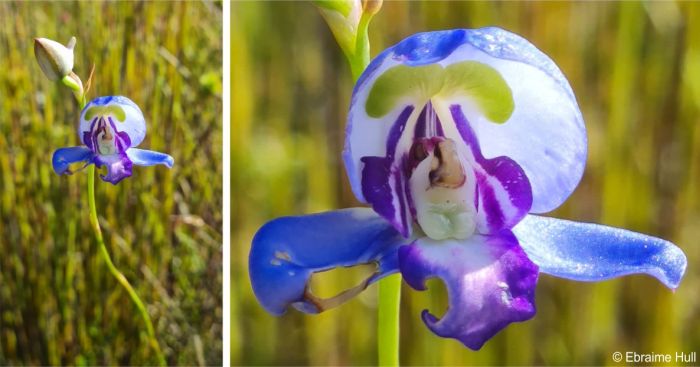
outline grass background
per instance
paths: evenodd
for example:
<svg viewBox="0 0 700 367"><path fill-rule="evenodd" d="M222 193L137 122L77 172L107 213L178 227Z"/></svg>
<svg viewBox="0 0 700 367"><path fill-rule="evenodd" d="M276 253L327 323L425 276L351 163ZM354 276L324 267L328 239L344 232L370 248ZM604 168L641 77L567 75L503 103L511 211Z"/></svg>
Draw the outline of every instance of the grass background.
<svg viewBox="0 0 700 367"><path fill-rule="evenodd" d="M497 25L523 35L555 60L571 82L588 127L589 155L584 179L566 204L550 215L557 217L619 226L670 239L687 253L689 264L684 281L674 294L649 276L633 276L597 283L579 283L541 275L537 292L538 315L528 322L511 325L474 353L455 341L436 337L420 321L419 312L426 307L438 314L447 307L444 286L434 281L427 292L417 292L404 285L401 320L401 363L407 365L506 365L613 365L612 352L665 353L700 351L700 159L700 4L693 2L531 2L414 2L386 2L370 27L372 55L418 31ZM254 298L247 274L247 257L252 236L263 223L281 215L296 215L358 205L350 192L340 158L346 114L353 85L348 67L321 16L310 3L233 2L232 10L232 212L233 216L231 352L233 364L260 365L332 364L369 365L376 364L376 286L346 305L314 317L291 311L279 318L266 314ZM338 272L327 276L319 286L320 294L359 283L358 277Z"/></svg>
<svg viewBox="0 0 700 367"><path fill-rule="evenodd" d="M79 111L68 89L46 80L33 57L33 37L46 37L66 43L73 34L77 39L74 71L85 81L94 62L95 73L89 97L117 94L128 96L143 109L149 132L140 147L169 153L176 159L174 169L134 167L134 175L116 186L98 180L96 192L99 217L113 261L131 282L147 306L169 365L220 365L222 361L222 255L221 240L222 154L221 95L222 23L221 4L196 2L79 2L0 2L0 364L59 365L148 365L157 362L147 343L145 328L126 292L113 280L99 254L88 221L85 172L59 178L51 169L51 152L60 147L79 145L76 132Z"/></svg>

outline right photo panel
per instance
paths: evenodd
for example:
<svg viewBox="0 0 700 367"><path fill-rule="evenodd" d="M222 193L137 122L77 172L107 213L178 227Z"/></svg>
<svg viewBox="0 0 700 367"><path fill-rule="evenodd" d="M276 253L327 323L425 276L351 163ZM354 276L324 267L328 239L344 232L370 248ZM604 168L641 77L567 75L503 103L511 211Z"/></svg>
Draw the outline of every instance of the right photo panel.
<svg viewBox="0 0 700 367"><path fill-rule="evenodd" d="M697 365L700 348L700 270L700 191L700 5L689 2L462 2L302 1L298 2L232 2L231 6L231 291L228 342L232 365L483 365Z"/></svg>

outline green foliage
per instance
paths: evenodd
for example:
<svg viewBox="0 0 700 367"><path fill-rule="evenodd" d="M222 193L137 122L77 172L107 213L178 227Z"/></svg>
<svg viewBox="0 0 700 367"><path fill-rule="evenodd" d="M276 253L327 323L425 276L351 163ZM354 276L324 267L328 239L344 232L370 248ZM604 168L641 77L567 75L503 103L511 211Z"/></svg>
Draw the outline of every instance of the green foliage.
<svg viewBox="0 0 700 367"><path fill-rule="evenodd" d="M588 127L589 161L581 184L566 204L551 216L616 225L671 239L687 253L689 265L684 282L674 294L649 277L634 276L598 283L578 283L541 275L537 292L538 315L530 321L509 326L475 353L455 341L436 337L420 322L420 311L427 308L439 315L446 308L446 293L439 281L428 282L429 291L417 292L404 285L401 309L401 363L405 365L601 365L612 364L612 352L669 353L700 350L700 310L696 291L700 286L700 245L700 100L700 3L651 2L647 3L525 2L424 2L387 2L373 19L370 35L373 56L407 36L420 31L497 25L523 35L555 60L571 82ZM315 7L304 3L232 3L232 215L232 364L257 365L329 364L334 365L376 365L376 287L371 287L355 300L321 315L308 316L292 310L280 318L267 314L255 301L247 275L247 257L253 234L264 223L272 218L359 205L351 194L341 160L346 116L353 83L345 60ZM313 291L354 286L360 280L339 270Z"/></svg>
<svg viewBox="0 0 700 367"><path fill-rule="evenodd" d="M126 292L121 288L107 270L89 225L85 172L59 177L50 168L53 149L80 144L76 131L80 112L67 87L48 81L34 60L32 40L36 36L62 40L77 36L74 71L86 82L93 63L95 71L88 98L113 94L126 95L138 104L146 117L148 133L140 147L169 153L176 159L174 169L134 167L134 176L115 186L99 181L96 188L98 211L107 246L114 261L145 302L169 365L212 365L221 364L222 340L221 280L222 110L221 94L221 4L197 3L1 2L0 9L0 255L0 364L57 365L151 365L157 363L140 317Z"/></svg>

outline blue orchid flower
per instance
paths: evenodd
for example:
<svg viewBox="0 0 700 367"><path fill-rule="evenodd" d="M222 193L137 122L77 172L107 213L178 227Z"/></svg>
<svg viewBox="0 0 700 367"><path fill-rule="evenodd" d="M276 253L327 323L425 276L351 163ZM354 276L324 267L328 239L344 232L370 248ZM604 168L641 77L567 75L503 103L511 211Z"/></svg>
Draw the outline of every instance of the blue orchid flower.
<svg viewBox="0 0 700 367"><path fill-rule="evenodd" d="M278 218L264 225L253 238L249 261L250 278L256 296L266 311L279 316L290 306L307 313L317 313L344 302L384 276L399 272L411 287L424 291L427 278L439 277L448 289L449 308L441 319L425 310L421 319L436 335L456 339L475 351L509 323L533 318L535 289L540 273L581 281L598 281L629 274L647 273L674 290L678 286L686 267L686 256L671 242L626 230L532 215L557 209L573 191L582 177L587 153L586 133L582 116L569 83L552 60L525 39L498 28L419 33L382 52L367 68L355 87L350 108L343 159L355 196L374 208L354 208L304 216ZM376 263L376 271L361 284L332 298L322 299L312 294L308 284L312 274L333 268Z"/></svg>
<svg viewBox="0 0 700 367"><path fill-rule="evenodd" d="M133 165L149 166L161 164L171 168L174 162L171 156L163 153L135 148L145 139L146 129L145 119L139 107L127 97L119 96L106 96L96 98L88 103L81 112L78 135L85 146L61 148L54 152L52 161L54 170L58 175L74 173L70 169L70 165L75 163L84 162L83 168L93 163L98 167L107 166L107 174L99 176L105 181L116 184L123 179L131 176Z"/></svg>

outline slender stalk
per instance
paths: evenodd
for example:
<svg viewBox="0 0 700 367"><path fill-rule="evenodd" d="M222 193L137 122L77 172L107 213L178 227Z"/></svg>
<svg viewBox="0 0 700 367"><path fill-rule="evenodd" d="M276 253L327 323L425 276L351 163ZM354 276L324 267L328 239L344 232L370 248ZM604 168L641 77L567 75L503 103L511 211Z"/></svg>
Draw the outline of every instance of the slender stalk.
<svg viewBox="0 0 700 367"><path fill-rule="evenodd" d="M358 29L356 37L355 48L353 55L348 60L350 66L353 79L356 82L369 63L370 61L370 47L368 33L368 28L372 15L363 12L358 25Z"/></svg>
<svg viewBox="0 0 700 367"><path fill-rule="evenodd" d="M400 274L395 274L382 279L379 284L378 331L377 331L379 366L399 366L399 326L400 304L401 287L402 279Z"/></svg>
<svg viewBox="0 0 700 367"><path fill-rule="evenodd" d="M160 365L164 366L167 364L158 341L155 336L155 332L149 315L142 301L125 276L116 267L113 263L104 242L96 210L94 185L95 181L95 166L91 165L87 168L88 174L88 199L90 214L90 222L93 228L100 252L110 272L114 277L127 292L136 306L146 325L149 341L157 356Z"/></svg>
<svg viewBox="0 0 700 367"><path fill-rule="evenodd" d="M378 328L377 334L378 352L378 365L383 366L399 366L399 325L401 286L402 279L399 273L387 277L379 281ZM357 81L370 62L370 43L368 35L368 27L373 16L378 12L381 5L381 0L363 0L363 12L360 18L355 37L354 49L346 49L335 31L334 34L349 64L354 82ZM329 24L333 30L333 25Z"/></svg>
<svg viewBox="0 0 700 367"><path fill-rule="evenodd" d="M378 350L378 366L399 366L399 329L401 286L402 279L399 273L386 277L378 282L379 292L378 317L377 342ZM369 64L370 60L370 44L368 34L368 27L373 14L363 13L360 20L356 37L355 51L351 57L347 57L350 66L353 79L355 83Z"/></svg>

